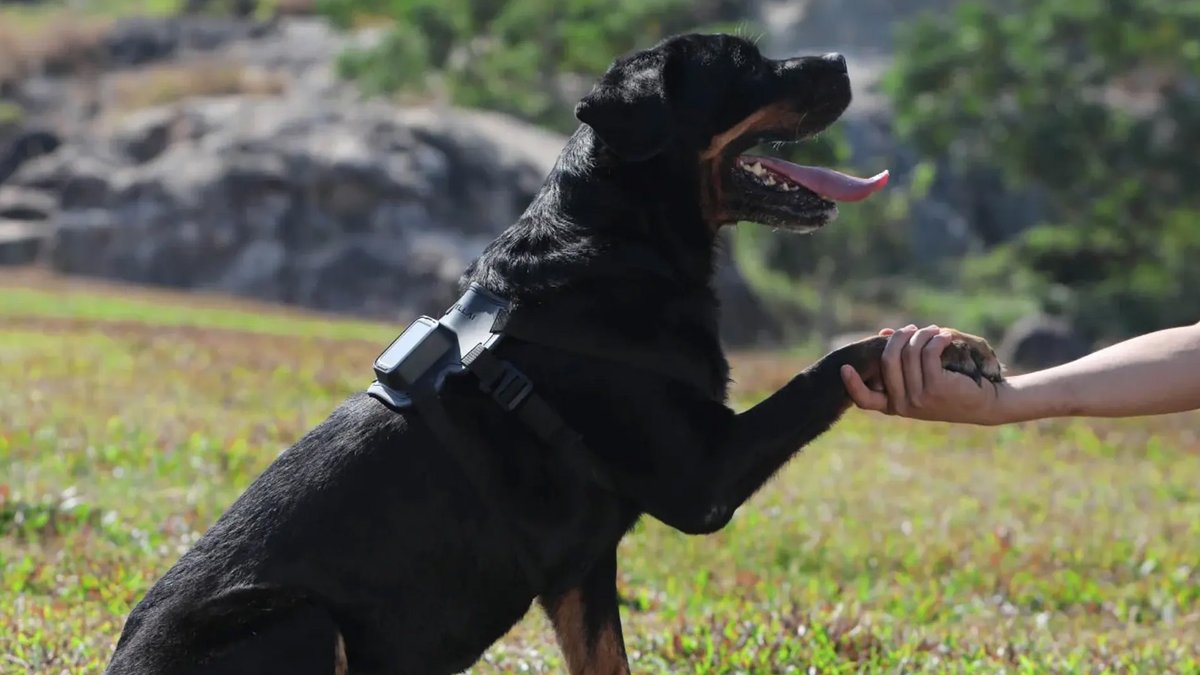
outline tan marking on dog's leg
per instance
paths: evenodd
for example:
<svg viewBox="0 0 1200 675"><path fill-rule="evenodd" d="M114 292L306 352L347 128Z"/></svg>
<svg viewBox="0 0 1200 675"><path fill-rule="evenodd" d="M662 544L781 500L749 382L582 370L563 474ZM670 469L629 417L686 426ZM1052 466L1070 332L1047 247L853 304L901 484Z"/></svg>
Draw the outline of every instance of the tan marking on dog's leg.
<svg viewBox="0 0 1200 675"><path fill-rule="evenodd" d="M573 589L562 596L550 610L550 618L555 631L557 641L567 661L569 672L573 675L583 673L587 662L587 648L583 625L583 608L580 590Z"/></svg>
<svg viewBox="0 0 1200 675"><path fill-rule="evenodd" d="M630 669L622 637L611 622L602 629L595 647L595 651L597 667L596 673L602 673L606 675L629 675Z"/></svg>
<svg viewBox="0 0 1200 675"><path fill-rule="evenodd" d="M589 645L584 618L584 606L581 592L576 588L560 597L552 607L548 607L548 613L555 630L556 638L567 662L570 675L627 675L630 671L620 631L611 622L603 626L594 644Z"/></svg>
<svg viewBox="0 0 1200 675"><path fill-rule="evenodd" d="M345 645L343 637L340 632L336 632L334 675L348 675L348 663L345 650Z"/></svg>

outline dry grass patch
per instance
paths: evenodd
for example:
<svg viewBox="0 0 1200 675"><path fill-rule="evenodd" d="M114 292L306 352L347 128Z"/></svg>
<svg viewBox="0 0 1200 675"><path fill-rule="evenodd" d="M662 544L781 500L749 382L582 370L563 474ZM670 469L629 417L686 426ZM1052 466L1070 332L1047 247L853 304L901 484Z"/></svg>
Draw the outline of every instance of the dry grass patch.
<svg viewBox="0 0 1200 675"><path fill-rule="evenodd" d="M286 79L280 75L229 63L191 63L154 66L132 72L115 74L111 77L109 91L114 107L119 110L128 111L168 104L194 97L224 96L245 94L267 96L280 95L286 88Z"/></svg>
<svg viewBox="0 0 1200 675"><path fill-rule="evenodd" d="M102 42L111 24L111 19L73 16L63 12L38 21L17 19L15 15L0 14L0 91L18 81L39 72L60 73L86 72L96 67L103 55Z"/></svg>

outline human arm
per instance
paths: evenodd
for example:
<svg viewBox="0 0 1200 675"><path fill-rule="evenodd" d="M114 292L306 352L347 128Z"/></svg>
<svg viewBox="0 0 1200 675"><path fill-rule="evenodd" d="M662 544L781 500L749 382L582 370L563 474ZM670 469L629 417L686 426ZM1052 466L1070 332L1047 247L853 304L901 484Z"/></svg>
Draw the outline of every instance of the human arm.
<svg viewBox="0 0 1200 675"><path fill-rule="evenodd" d="M854 372L842 371L843 380L852 398L860 408L919 419L987 425L995 425L1053 417L1083 416L1094 417L1122 417L1171 413L1200 408L1200 324L1154 332L1127 340L1064 365L1008 379L998 384L985 381L977 385L973 380L941 369L940 355L949 343L949 337L935 325L919 330L911 326L890 333L889 343L882 358L882 391L873 390Z"/></svg>

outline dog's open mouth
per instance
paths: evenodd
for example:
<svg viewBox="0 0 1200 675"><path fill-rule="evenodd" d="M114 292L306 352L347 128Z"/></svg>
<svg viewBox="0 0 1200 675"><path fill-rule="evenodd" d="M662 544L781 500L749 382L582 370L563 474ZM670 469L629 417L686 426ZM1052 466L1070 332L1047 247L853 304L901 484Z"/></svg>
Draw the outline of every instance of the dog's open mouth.
<svg viewBox="0 0 1200 675"><path fill-rule="evenodd" d="M832 169L795 164L779 158L752 154L737 154L725 176L723 211L731 217L796 231L812 231L832 221L837 215L837 202L860 202L885 187L891 176L887 170L869 178L856 177Z"/></svg>
<svg viewBox="0 0 1200 675"><path fill-rule="evenodd" d="M828 168L805 166L755 152L756 147L764 145L788 145L804 141L821 132L838 118L850 100L847 92L842 103L799 114L787 107L778 105L763 108L714 140L705 156L712 161L710 179L711 197L718 223L749 221L792 231L807 232L824 226L837 216L839 202L855 202L863 200L886 186L891 178L887 170L869 178L860 178Z"/></svg>
<svg viewBox="0 0 1200 675"><path fill-rule="evenodd" d="M885 171L870 178L860 178L826 168L803 166L772 157L749 155L742 155L736 158L736 167L747 174L750 179L768 190L780 192L795 192L803 190L828 202L854 202L863 200L886 185L889 179L889 173Z"/></svg>

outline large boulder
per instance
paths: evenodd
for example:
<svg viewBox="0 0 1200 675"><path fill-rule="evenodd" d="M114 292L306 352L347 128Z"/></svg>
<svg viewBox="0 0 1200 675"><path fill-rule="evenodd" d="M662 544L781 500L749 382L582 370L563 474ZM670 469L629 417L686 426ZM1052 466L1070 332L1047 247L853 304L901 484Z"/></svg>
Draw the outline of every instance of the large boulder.
<svg viewBox="0 0 1200 675"><path fill-rule="evenodd" d="M999 357L1006 366L1018 372L1028 372L1051 367L1072 361L1089 353L1090 345L1071 324L1062 319L1043 314L1033 314L1023 318L1012 325L1006 333L997 349Z"/></svg>
<svg viewBox="0 0 1200 675"><path fill-rule="evenodd" d="M138 113L106 131L67 141L57 152L27 162L10 181L21 190L15 214L44 214L55 232L45 259L58 271L185 288L199 288L395 320L438 311L453 300L458 277L485 245L519 216L539 188L566 139L496 114L447 109L398 109L382 103L245 97L199 100ZM772 322L729 262L718 281L728 318L727 339L735 345L777 335Z"/></svg>

